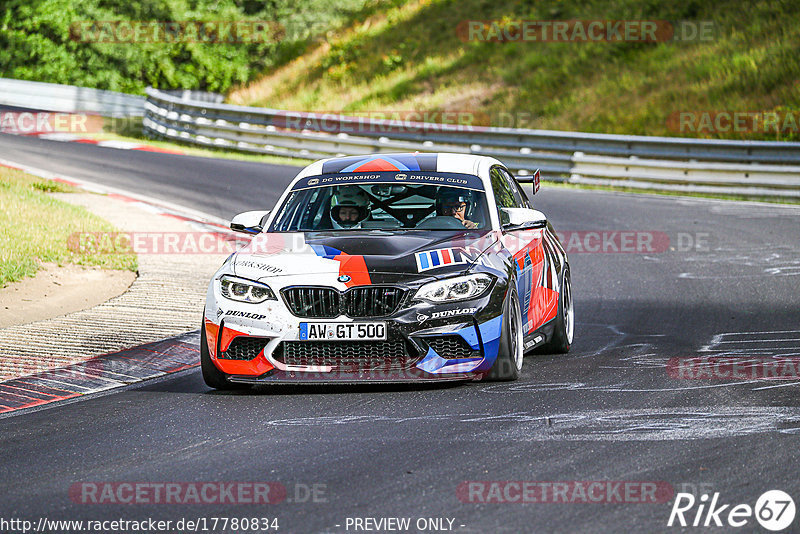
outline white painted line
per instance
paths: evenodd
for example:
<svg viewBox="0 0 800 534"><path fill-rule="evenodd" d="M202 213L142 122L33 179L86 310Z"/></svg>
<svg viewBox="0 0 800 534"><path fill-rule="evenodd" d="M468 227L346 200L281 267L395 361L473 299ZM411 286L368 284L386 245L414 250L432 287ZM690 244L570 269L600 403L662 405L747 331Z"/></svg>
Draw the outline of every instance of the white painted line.
<svg viewBox="0 0 800 534"><path fill-rule="evenodd" d="M753 391L757 391L762 390L779 388L781 387L794 386L800 384L800 382L793 382L785 383L774 385L761 387L759 388L753 388Z"/></svg>
<svg viewBox="0 0 800 534"><path fill-rule="evenodd" d="M97 145L101 147L121 149L135 149L140 147L147 146L142 144L125 141L111 140L104 140L102 141L98 141Z"/></svg>
<svg viewBox="0 0 800 534"><path fill-rule="evenodd" d="M800 341L800 338L787 338L785 339L768 339L746 340L719 341L715 344L722 344L745 343L781 343L793 341Z"/></svg>
<svg viewBox="0 0 800 534"><path fill-rule="evenodd" d="M79 391L71 391L63 389L63 386L67 386L71 388L76 388L84 390L87 392L91 392L91 388L75 384L69 382L65 382L46 377L43 377L35 375L29 375L20 377L18 378L22 379L30 379L38 381L43 381L49 383L57 384L58 385L54 388L65 391L69 393L73 393L84 394ZM46 386L52 388L55 386Z"/></svg>
<svg viewBox="0 0 800 534"><path fill-rule="evenodd" d="M217 225L231 233L232 231L228 229L229 221L188 207L121 189L92 182L60 173L56 173L43 169L5 159L0 157L0 165L15 168L45 179L59 179L73 182L83 189L92 192L104 194L113 194L134 199L146 204L160 208L164 211L203 223Z"/></svg>
<svg viewBox="0 0 800 534"><path fill-rule="evenodd" d="M778 330L774 331L763 331L741 332L727 332L723 333L715 334L715 336L745 335L749 336L751 335L766 334L789 333L800 333L800 330Z"/></svg>
<svg viewBox="0 0 800 534"><path fill-rule="evenodd" d="M35 136L41 139L57 141L74 141L80 139L80 136L70 133L48 133L46 134L42 134Z"/></svg>

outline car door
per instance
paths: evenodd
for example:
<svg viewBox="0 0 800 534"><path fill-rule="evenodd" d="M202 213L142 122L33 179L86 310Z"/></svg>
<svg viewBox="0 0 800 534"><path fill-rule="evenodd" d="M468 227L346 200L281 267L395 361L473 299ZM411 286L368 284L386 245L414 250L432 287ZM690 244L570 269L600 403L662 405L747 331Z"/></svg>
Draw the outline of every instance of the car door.
<svg viewBox="0 0 800 534"><path fill-rule="evenodd" d="M528 310L528 321L531 326L528 331L532 331L556 317L558 309L559 288L559 276L564 260L564 253L550 224L547 228L540 231L532 239L530 247L537 250L531 250L532 265L531 276L531 298ZM504 170L511 187L517 192L524 207L532 208L530 201L521 186L508 171Z"/></svg>
<svg viewBox="0 0 800 534"><path fill-rule="evenodd" d="M516 268L517 280L517 289L523 321L523 330L525 334L529 333L535 323L534 303L535 291L534 280L538 280L537 274L541 272L542 265L541 244L542 230L503 230L502 240L505 247L511 255ZM501 226L509 222L500 208L506 207L511 208L530 207L530 204L508 171L500 166L494 166L490 172L491 183Z"/></svg>

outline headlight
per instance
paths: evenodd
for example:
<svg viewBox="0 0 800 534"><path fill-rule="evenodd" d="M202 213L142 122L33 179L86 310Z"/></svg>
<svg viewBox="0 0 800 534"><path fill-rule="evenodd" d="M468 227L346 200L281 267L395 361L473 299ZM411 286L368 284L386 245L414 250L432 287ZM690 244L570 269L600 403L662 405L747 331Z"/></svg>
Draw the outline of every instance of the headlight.
<svg viewBox="0 0 800 534"><path fill-rule="evenodd" d="M274 293L268 285L261 283L228 275L223 275L220 279L220 287L221 293L224 297L235 301L251 303L259 303L268 300L277 300Z"/></svg>
<svg viewBox="0 0 800 534"><path fill-rule="evenodd" d="M473 299L478 297L485 293L492 283L493 277L487 274L478 273L469 275L456 277L429 283L421 287L416 293L414 298L418 300L424 300L437 303L442 302L449 302Z"/></svg>

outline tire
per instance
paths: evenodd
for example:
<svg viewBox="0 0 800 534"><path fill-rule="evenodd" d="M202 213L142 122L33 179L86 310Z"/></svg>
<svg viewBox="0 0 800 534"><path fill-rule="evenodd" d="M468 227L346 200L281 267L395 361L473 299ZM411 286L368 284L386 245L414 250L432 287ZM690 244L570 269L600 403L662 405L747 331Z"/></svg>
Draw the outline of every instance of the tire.
<svg viewBox="0 0 800 534"><path fill-rule="evenodd" d="M515 282L512 280L505 300L500 339L497 359L484 379L491 381L510 381L518 379L522 367L524 354L521 315Z"/></svg>
<svg viewBox="0 0 800 534"><path fill-rule="evenodd" d="M228 381L227 376L215 366L210 357L206 334L205 323L201 328L200 353L201 369L203 378L205 382L209 387L220 390L234 390L245 389L249 387L245 384L238 384Z"/></svg>
<svg viewBox="0 0 800 534"><path fill-rule="evenodd" d="M541 347L541 352L550 353L567 353L570 349L573 340L574 332L574 312L570 273L568 267L566 267L563 274L559 299L558 309L553 332L550 341Z"/></svg>

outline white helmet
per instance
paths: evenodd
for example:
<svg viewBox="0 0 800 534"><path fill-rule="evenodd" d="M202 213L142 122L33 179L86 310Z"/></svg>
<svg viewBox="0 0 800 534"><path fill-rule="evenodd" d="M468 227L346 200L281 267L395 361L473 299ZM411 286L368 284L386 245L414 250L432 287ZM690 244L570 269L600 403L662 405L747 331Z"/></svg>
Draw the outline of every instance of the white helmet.
<svg viewBox="0 0 800 534"><path fill-rule="evenodd" d="M360 227L360 223L368 217L370 212L370 199L364 190L357 186L344 186L336 189L331 198L331 206L330 210L331 218L334 228L341 229L357 228ZM356 220L351 218L345 219L341 219L341 208L352 208L356 210L357 214Z"/></svg>

